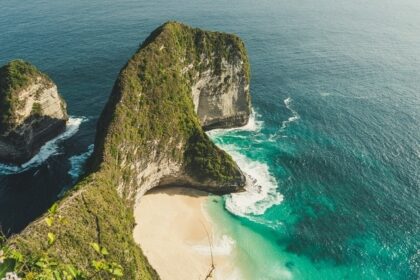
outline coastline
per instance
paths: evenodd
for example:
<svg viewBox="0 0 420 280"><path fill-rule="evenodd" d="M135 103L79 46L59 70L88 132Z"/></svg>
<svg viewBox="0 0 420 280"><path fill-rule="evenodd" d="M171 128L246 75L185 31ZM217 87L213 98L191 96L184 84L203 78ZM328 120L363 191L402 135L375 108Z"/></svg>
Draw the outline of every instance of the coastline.
<svg viewBox="0 0 420 280"><path fill-rule="evenodd" d="M157 188L144 195L136 204L134 212L136 223L133 234L136 243L140 245L149 262L158 273L162 280L207 279L237 279L234 261L233 242L228 236L218 233L216 225L212 222L206 210L206 203L212 197L205 192L179 187ZM213 255L214 270L212 272L212 253ZM211 270L211 277L208 277Z"/></svg>
<svg viewBox="0 0 420 280"><path fill-rule="evenodd" d="M88 119L84 117L79 117L69 116L69 120L68 120L64 131L55 137L51 139L42 145L37 153L30 159L26 162L18 165L15 164L3 163L0 162L0 175L11 175L20 173L40 165L46 161L50 157L57 154L58 146L60 142L69 138L76 134L79 130L81 124Z"/></svg>

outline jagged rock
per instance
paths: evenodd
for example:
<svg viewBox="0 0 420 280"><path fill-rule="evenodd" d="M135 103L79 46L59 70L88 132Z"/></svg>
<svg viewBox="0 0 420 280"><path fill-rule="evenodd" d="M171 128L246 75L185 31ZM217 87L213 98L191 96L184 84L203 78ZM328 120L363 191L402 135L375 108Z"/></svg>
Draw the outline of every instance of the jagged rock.
<svg viewBox="0 0 420 280"><path fill-rule="evenodd" d="M66 122L68 118L66 110L66 104L58 93L56 85L43 73L30 64L21 60L15 60L0 68L0 162L19 164L25 162L38 152L41 146L46 142L61 133L65 128Z"/></svg>

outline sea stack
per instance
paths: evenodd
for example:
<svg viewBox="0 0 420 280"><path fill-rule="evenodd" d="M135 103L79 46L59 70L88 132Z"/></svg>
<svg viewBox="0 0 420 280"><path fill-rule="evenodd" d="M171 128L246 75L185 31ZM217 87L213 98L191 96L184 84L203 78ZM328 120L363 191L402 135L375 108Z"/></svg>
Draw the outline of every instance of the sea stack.
<svg viewBox="0 0 420 280"><path fill-rule="evenodd" d="M22 60L15 60L0 68L0 162L11 164L21 164L27 161L37 153L42 146L44 144L64 131L68 117L66 110L66 104L59 94L56 86L52 80L45 74L41 72L34 66L29 63Z"/></svg>

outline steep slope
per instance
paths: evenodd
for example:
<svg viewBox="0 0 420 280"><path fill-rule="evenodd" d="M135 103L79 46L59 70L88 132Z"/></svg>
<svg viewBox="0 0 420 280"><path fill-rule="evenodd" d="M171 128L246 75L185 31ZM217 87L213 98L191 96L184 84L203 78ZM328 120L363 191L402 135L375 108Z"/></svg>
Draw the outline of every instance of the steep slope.
<svg viewBox="0 0 420 280"><path fill-rule="evenodd" d="M244 177L229 155L217 148L208 138L201 126L230 127L235 124L242 125L248 121L250 104L248 92L249 74L249 66L243 43L237 36L215 32L207 32L174 22L170 22L155 30L122 70L117 80L109 101L99 121L93 159L95 168L111 174L116 172L124 176L112 175L119 178L117 184L121 196L132 201L135 195L141 195L154 186L174 184L186 185L216 193L224 193L239 190L244 184ZM197 83L202 83L203 79L222 82L212 82L197 88ZM219 107L224 107L228 113L215 114ZM215 99L209 102L209 91ZM229 79L225 78L232 72L236 72ZM197 118L196 109L203 119ZM204 103L208 106L203 109Z"/></svg>
<svg viewBox="0 0 420 280"><path fill-rule="evenodd" d="M124 279L157 279L158 275L150 266L139 247L135 245L131 233L134 227L133 208L135 201L151 188L161 185L184 185L217 193L240 191L245 184L245 177L230 156L215 146L204 132L202 126L227 127L244 124L249 117L250 101L248 90L249 76L249 65L243 44L237 36L221 33L204 31L173 22L169 22L155 30L120 72L108 102L98 122L95 150L90 163L90 174L59 202L57 213L66 222L52 228L40 219L31 224L20 234L8 241L27 255L39 255L46 251L61 262L74 264L86 271L91 271L90 261L95 258L95 253L86 244L95 242L109 249L109 257L124 267ZM53 247L49 247L45 237L53 228L58 237ZM210 91L214 97L205 109L196 105L210 98ZM198 87L203 76L215 82ZM198 101L194 105L193 94ZM223 81L224 87L220 88L221 83L216 81ZM220 109L222 113L215 113Z"/></svg>
<svg viewBox="0 0 420 280"><path fill-rule="evenodd" d="M28 160L39 151L40 147L46 142L59 134L65 129L65 125L68 118L65 103L58 93L56 85L43 73L30 64L21 60L15 60L0 68L0 161L10 163L22 163Z"/></svg>

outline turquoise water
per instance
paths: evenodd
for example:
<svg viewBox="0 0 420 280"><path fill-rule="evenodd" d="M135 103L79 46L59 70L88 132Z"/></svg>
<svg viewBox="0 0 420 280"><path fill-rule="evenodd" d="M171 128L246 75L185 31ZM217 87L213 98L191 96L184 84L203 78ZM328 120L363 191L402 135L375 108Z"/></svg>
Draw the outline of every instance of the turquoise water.
<svg viewBox="0 0 420 280"><path fill-rule="evenodd" d="M416 0L351 0L290 1L280 0L185 1L96 0L54 1L40 0L32 1L0 0L0 65L14 58L27 59L49 74L55 80L68 103L69 113L77 120L82 120L75 134L51 146L52 155L27 169L1 167L0 174L0 224L4 232L17 232L47 209L64 190L72 186L80 173L80 165L89 154L94 135L95 124L119 70L151 31L166 20L176 19L198 27L236 33L243 38L248 49L252 66L252 81L251 88L256 116L254 125L246 129L211 133L216 142L233 154L245 171L256 180L256 186L241 196L226 197L218 203L210 202L210 211L219 222L219 227L235 240L236 252L244 278L257 279L418 279L420 274L420 14L420 3Z"/></svg>

